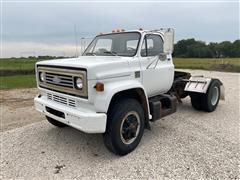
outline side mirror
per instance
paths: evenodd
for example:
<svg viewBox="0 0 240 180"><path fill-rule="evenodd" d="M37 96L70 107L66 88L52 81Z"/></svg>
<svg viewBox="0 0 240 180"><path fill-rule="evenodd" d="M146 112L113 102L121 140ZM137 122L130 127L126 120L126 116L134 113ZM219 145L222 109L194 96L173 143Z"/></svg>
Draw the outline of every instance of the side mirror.
<svg viewBox="0 0 240 180"><path fill-rule="evenodd" d="M163 49L164 53L168 54L171 53L169 54L173 53L174 47L174 30L170 28L168 28L164 33L164 45Z"/></svg>
<svg viewBox="0 0 240 180"><path fill-rule="evenodd" d="M167 59L167 54L165 53L160 53L158 56L159 60L164 61Z"/></svg>

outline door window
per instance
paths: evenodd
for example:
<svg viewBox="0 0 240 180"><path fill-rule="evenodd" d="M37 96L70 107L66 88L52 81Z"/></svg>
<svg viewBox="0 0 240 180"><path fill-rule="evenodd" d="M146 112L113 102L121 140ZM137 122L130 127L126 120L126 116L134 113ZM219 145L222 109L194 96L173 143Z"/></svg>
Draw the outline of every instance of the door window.
<svg viewBox="0 0 240 180"><path fill-rule="evenodd" d="M160 55L158 54L163 53L163 42L162 38L158 35L157 35L151 34L153 35L146 35L143 42L141 50L141 55L142 57L153 56Z"/></svg>

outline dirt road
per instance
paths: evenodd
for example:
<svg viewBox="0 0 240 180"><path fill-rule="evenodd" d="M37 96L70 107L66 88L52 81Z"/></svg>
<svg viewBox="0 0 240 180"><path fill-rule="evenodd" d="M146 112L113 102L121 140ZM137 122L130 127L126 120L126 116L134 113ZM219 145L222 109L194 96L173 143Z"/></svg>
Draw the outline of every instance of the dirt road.
<svg viewBox="0 0 240 180"><path fill-rule="evenodd" d="M44 118L34 111L32 99L37 93L36 89L25 90L1 91L2 130L1 135L1 154L0 179L13 178L26 178L30 179L35 178L42 179L51 178L64 178L77 179L81 178L92 179L110 179L114 178L121 179L139 179L143 178L158 179L165 178L184 179L188 178L199 179L240 179L239 170L240 159L239 150L240 136L239 132L240 124L239 120L240 80L240 74L236 73L226 73L202 71L195 70L192 74L201 74L208 76L220 78L224 82L226 93L226 101L221 101L216 111L212 113L199 112L192 109L189 98L184 99L183 104L179 104L177 113L151 124L152 130L145 130L143 138L138 148L133 152L123 157L116 156L107 151L103 144L101 134L85 134L69 127L61 129L55 127L46 122Z"/></svg>

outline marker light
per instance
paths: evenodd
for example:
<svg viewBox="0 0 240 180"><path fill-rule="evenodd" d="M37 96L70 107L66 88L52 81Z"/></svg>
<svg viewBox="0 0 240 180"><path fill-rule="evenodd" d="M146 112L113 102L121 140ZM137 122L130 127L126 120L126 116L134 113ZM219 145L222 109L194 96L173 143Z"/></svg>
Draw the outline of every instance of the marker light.
<svg viewBox="0 0 240 180"><path fill-rule="evenodd" d="M126 30L124 29L114 29L113 28L112 33L119 32L124 32Z"/></svg>
<svg viewBox="0 0 240 180"><path fill-rule="evenodd" d="M98 83L100 82L96 83L95 87L96 91L100 92L104 91L104 84L102 83Z"/></svg>

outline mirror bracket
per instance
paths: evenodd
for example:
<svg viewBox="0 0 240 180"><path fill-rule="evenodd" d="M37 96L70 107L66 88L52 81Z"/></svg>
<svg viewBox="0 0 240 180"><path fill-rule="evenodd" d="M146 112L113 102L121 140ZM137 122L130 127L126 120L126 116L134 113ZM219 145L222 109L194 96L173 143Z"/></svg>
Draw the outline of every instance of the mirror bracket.
<svg viewBox="0 0 240 180"><path fill-rule="evenodd" d="M158 56L159 60L163 61L167 60L167 53L160 53Z"/></svg>

